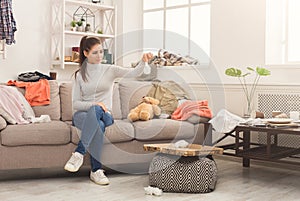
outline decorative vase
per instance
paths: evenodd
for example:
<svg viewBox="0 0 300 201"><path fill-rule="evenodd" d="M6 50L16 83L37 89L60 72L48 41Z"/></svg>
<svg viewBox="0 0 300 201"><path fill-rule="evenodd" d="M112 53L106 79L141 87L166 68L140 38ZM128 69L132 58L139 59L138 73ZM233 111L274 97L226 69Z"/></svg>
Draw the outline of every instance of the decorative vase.
<svg viewBox="0 0 300 201"><path fill-rule="evenodd" d="M242 117L247 118L255 118L255 110L254 110L252 101L247 101L247 105L245 107L244 112L244 116Z"/></svg>
<svg viewBox="0 0 300 201"><path fill-rule="evenodd" d="M88 25L86 25L85 30L85 32L90 32L91 31L91 27L88 23Z"/></svg>
<svg viewBox="0 0 300 201"><path fill-rule="evenodd" d="M108 63L107 60L108 49L104 49L103 57L102 62L102 63L107 64Z"/></svg>

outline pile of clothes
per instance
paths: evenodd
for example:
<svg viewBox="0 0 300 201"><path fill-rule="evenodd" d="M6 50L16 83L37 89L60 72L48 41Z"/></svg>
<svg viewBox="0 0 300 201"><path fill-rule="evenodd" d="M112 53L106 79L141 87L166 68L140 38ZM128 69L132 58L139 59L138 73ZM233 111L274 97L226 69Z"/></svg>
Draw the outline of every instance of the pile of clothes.
<svg viewBox="0 0 300 201"><path fill-rule="evenodd" d="M155 64L153 65L158 66L182 66L195 65L199 65L200 63L198 60L189 56L183 56L173 53L170 52L166 50L161 49L158 51L158 55L156 55L149 61L149 65ZM136 67L139 63L138 61L138 63L134 63L133 62L132 67Z"/></svg>

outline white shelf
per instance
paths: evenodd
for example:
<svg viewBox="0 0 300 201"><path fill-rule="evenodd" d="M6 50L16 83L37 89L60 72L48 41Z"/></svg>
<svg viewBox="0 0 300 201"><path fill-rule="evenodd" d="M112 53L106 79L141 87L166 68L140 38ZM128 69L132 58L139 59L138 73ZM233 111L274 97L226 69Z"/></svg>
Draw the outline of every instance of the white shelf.
<svg viewBox="0 0 300 201"><path fill-rule="evenodd" d="M90 32L86 32L70 31L66 31L63 33L70 35L74 35L83 36L87 35L90 36L94 36L104 38L114 38L114 35L100 34Z"/></svg>
<svg viewBox="0 0 300 201"><path fill-rule="evenodd" d="M116 46L115 42L116 32L116 11L117 9L113 6L96 3L88 2L88 0L83 1L77 0L52 0L52 9L54 13L52 17L52 25L51 52L53 60L52 62L52 66L60 66L63 70L65 66L70 66L74 67L79 65L78 63L70 62L65 62L64 59L66 55L64 54L70 54L70 47L78 46L78 42L77 37L88 36L92 36L108 40L104 40L104 47L109 50L110 53L113 54L113 58L116 58ZM94 23L95 28L100 29L107 34L100 34L92 32L84 32L72 31L66 24L66 19L70 20L72 17L70 13L74 13L77 6L87 7L85 8L93 9L95 14ZM117 61L113 61L114 63Z"/></svg>
<svg viewBox="0 0 300 201"><path fill-rule="evenodd" d="M76 5L85 6L95 8L99 10L114 10L114 7L112 6L105 5L94 3L87 2L83 1L73 0L65 0L65 2L69 4Z"/></svg>
<svg viewBox="0 0 300 201"><path fill-rule="evenodd" d="M73 62L64 62L64 65L70 66L74 66L79 67L79 63ZM60 63L52 63L55 65L60 65ZM102 65L112 65L110 64L103 64L102 62Z"/></svg>
<svg viewBox="0 0 300 201"><path fill-rule="evenodd" d="M79 63L73 62L63 62L64 65L73 66L79 66ZM53 60L52 65L56 66L60 66L61 64L61 62L59 61L54 61Z"/></svg>
<svg viewBox="0 0 300 201"><path fill-rule="evenodd" d="M53 63L51 64L56 65L61 65L61 62L57 60L55 60L51 62Z"/></svg>
<svg viewBox="0 0 300 201"><path fill-rule="evenodd" d="M64 62L65 65L74 66L79 66L79 63L73 62Z"/></svg>

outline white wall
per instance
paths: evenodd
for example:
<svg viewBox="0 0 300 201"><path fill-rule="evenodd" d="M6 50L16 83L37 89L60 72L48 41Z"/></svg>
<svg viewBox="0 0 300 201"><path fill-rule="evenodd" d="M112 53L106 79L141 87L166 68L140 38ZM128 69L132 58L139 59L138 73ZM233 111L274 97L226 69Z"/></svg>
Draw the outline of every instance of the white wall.
<svg viewBox="0 0 300 201"><path fill-rule="evenodd" d="M44 73L48 73L50 66L50 7L50 0L32 0L28 1L18 0L13 0L13 13L16 20L18 30L15 33L16 44L7 47L7 58L4 60L0 57L0 82L5 82L11 79L15 79L18 74L22 72L33 71L37 70Z"/></svg>
<svg viewBox="0 0 300 201"><path fill-rule="evenodd" d="M265 42L265 0L212 0L211 11L212 16L211 25L211 58L224 84L237 83L236 79L224 76L224 70L229 67L264 66L265 60L264 52ZM8 46L7 59L0 58L0 81L4 82L10 79L15 79L18 74L22 72L37 70L47 74L50 70L50 14L51 9L50 0L31 0L27 1L17 0L13 0L13 7L14 13L17 23L18 30L16 34L17 45ZM142 0L115 0L118 11L118 34L142 29ZM299 84L298 77L300 71L300 67L288 66L271 66L272 76L262 79L260 83L269 84ZM57 69L59 79L69 79L75 68L68 68L64 70ZM133 61L140 59L140 52L128 55L120 62L125 65L129 65ZM117 47L124 50L129 43L136 43L137 48L141 42L141 37L131 41L125 40L121 43ZM191 82L196 82L199 78L193 78ZM190 73L184 72L187 76L189 79ZM110 4L110 0L105 0Z"/></svg>

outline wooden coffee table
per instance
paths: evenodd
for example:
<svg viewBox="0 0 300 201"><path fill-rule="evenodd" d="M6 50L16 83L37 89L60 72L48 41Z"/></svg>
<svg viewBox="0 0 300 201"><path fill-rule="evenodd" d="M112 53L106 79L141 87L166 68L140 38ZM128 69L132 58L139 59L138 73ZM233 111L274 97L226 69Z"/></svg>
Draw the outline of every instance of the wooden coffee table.
<svg viewBox="0 0 300 201"><path fill-rule="evenodd" d="M243 125L240 125L235 128L235 144L236 156L239 156L243 158L243 167L250 167L250 159L255 159L267 161L281 162L300 165L300 161L296 162L284 160L279 160L287 157L295 155L300 154L300 127L294 128L279 127L275 128L269 127L259 127ZM296 148L283 146L278 145L278 134L283 135L295 135L299 141L299 147ZM259 144L251 143L250 137L252 132L260 132L265 133L267 140L266 144ZM242 133L243 137L242 139L240 135Z"/></svg>
<svg viewBox="0 0 300 201"><path fill-rule="evenodd" d="M221 154L223 153L223 149L221 148L209 146L204 146L196 144L189 144L188 147L184 148L179 148L175 147L175 145L171 143L167 143L163 144L144 144L144 150L146 151L150 151L159 152L167 154L183 156L201 156L208 155Z"/></svg>

